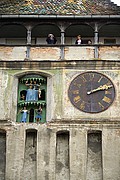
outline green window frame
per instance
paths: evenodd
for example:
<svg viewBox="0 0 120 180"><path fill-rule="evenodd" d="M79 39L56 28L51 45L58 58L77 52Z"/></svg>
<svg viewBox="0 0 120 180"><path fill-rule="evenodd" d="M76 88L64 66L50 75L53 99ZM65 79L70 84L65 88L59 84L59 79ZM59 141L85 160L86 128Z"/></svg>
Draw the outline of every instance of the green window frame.
<svg viewBox="0 0 120 180"><path fill-rule="evenodd" d="M47 78L43 76L34 74L29 74L31 75L26 75L20 78L19 77L18 90L18 94L17 111L17 122L34 123L42 123L46 122L46 102L47 84Z"/></svg>

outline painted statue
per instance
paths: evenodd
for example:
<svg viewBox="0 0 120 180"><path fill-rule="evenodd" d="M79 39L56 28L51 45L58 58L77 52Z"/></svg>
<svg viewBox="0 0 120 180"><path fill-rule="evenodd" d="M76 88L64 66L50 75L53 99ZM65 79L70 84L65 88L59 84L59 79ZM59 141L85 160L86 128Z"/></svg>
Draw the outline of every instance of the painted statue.
<svg viewBox="0 0 120 180"><path fill-rule="evenodd" d="M34 101L38 101L38 97L39 99L41 95L40 85L35 82L37 81L34 81L33 86L33 97Z"/></svg>
<svg viewBox="0 0 120 180"><path fill-rule="evenodd" d="M24 108L20 111L22 114L22 116L20 122L22 122L26 123L27 121L29 111L27 109L25 105Z"/></svg>
<svg viewBox="0 0 120 180"><path fill-rule="evenodd" d="M39 99L41 94L40 85L35 82L37 81L32 82L34 81L30 81L30 82L29 84L27 80L26 82L26 86L28 86L26 97L26 101L38 101L38 97Z"/></svg>
<svg viewBox="0 0 120 180"><path fill-rule="evenodd" d="M41 113L42 115L42 109L40 105L39 108L35 110L37 115L36 114L35 119L37 123L41 120L42 116Z"/></svg>

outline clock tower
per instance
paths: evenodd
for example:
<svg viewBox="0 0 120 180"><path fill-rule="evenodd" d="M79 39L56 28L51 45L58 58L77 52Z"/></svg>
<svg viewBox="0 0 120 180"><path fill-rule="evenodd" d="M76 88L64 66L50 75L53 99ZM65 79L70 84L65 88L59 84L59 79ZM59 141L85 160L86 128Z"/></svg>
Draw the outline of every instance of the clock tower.
<svg viewBox="0 0 120 180"><path fill-rule="evenodd" d="M12 1L8 0L1 0L0 3L0 180L120 180L120 7L108 0L16 0Z"/></svg>

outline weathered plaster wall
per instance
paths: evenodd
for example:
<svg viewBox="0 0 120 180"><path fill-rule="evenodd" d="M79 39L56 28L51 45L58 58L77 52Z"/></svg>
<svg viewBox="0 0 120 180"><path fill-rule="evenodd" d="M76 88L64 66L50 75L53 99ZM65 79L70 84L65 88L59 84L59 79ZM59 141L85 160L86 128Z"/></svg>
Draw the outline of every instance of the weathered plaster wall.
<svg viewBox="0 0 120 180"><path fill-rule="evenodd" d="M0 50L0 60L2 61L7 60L5 61L18 60L24 60L26 57L26 52L27 48L25 47L20 46L18 47L8 47L4 46L2 47L1 45Z"/></svg>
<svg viewBox="0 0 120 180"><path fill-rule="evenodd" d="M120 47L118 46L101 46L103 45L97 46L91 46L93 45L88 46L84 45L86 46L68 46L62 47L58 46L54 47L46 47L48 46L42 47L36 47L18 46L0 46L0 61L23 61L28 59L31 61L42 61L46 60L50 61L58 61L62 58L61 57L67 61L72 60L92 60L96 59L96 57L95 52L96 52L95 48L97 48L97 59L100 60L119 60L120 58ZM62 50L63 48L63 52Z"/></svg>
<svg viewBox="0 0 120 180"><path fill-rule="evenodd" d="M38 48L34 47L36 48L31 47L30 54L30 59L33 60L59 60L60 58L60 48L58 47L36 47Z"/></svg>
<svg viewBox="0 0 120 180"><path fill-rule="evenodd" d="M16 118L16 112L17 108L16 110L17 104L17 88L18 80L13 77L15 76L11 76L7 71L2 71L1 69L0 74L1 74L0 89L1 90L0 97L1 97L0 100L1 109L0 111L1 117L0 119L3 120L3 119L6 120L17 121L15 120ZM13 110L14 108L14 112Z"/></svg>
<svg viewBox="0 0 120 180"><path fill-rule="evenodd" d="M25 179L23 175L26 168L30 169L32 167L29 163L25 168L24 163L26 158L25 153L25 147L26 131L33 129L37 131L37 150L36 159L37 167L36 172L33 170L36 175L35 179L46 180L58 180L58 177L63 175L65 178L65 180L84 180L89 179L92 177L96 180L96 179L103 180L119 180L120 178L119 168L120 160L119 152L120 152L119 138L120 134L120 129L117 125L113 124L105 125L93 123L94 124L68 124L55 123L49 124L17 124L12 126L8 123L0 126L0 128L4 128L7 132L6 143L6 180L23 180ZM100 142L95 138L92 146L88 145L89 138L87 134L88 134L89 130L92 134L96 131L101 131L101 140ZM69 132L69 136L58 137L57 133L61 131L62 133ZM101 171L95 172L91 177L91 175L93 172L92 166L96 169ZM32 150L26 155L30 157L34 150ZM61 169L61 164L64 164L62 171L59 171L59 175L57 171ZM69 167L68 164L68 149L69 151ZM99 172L102 171L104 176ZM92 151L89 149L93 149L92 153L90 153ZM88 156L87 152L91 154ZM69 146L67 145L69 140ZM89 172L88 170L88 164L89 166ZM28 149L30 150L30 146ZM100 169L102 165L102 169Z"/></svg>
<svg viewBox="0 0 120 180"><path fill-rule="evenodd" d="M120 157L119 159L120 155L120 131L119 124L117 127L113 128L109 128L109 126L103 129L103 144L102 148L103 152L103 166L104 170L103 172L103 176L105 180L119 180L120 178Z"/></svg>
<svg viewBox="0 0 120 180"><path fill-rule="evenodd" d="M74 59L79 60L85 60L94 59L94 47L90 46L92 47L89 46L89 47L84 46L86 47L82 47L78 46L79 47L65 47L65 59L68 60L76 60Z"/></svg>
<svg viewBox="0 0 120 180"><path fill-rule="evenodd" d="M118 46L119 47L114 46L110 46L106 47L108 46L102 46L104 47L99 47L99 59L108 60L120 60L120 47Z"/></svg>
<svg viewBox="0 0 120 180"><path fill-rule="evenodd" d="M86 72L84 71L78 70L64 69L66 70L60 69L62 70L55 70L43 71L45 72L53 75L50 77L48 77L47 94L48 103L47 105L47 109L46 114L47 112L46 120L49 121L56 119L58 120L63 119L70 121L79 120L90 120L111 121L114 119L119 121L120 107L119 109L120 103L119 99L120 93L120 74L118 70L112 71L114 70L110 70L96 71L102 73L111 79L115 87L116 95L115 93L115 98L111 106L106 110L102 112L96 117L96 114L91 114L80 111L73 106L70 101L68 97L68 89L71 82L75 77L81 73ZM18 78L15 74L17 73L13 71L12 73L8 71L0 71L1 75L1 92L0 96L1 96L0 100L1 106L1 121L2 119L6 120L6 119L11 121L16 122L17 110L17 94L18 82ZM23 72L27 72L31 73L31 71L22 71ZM16 71L18 74L22 72L20 71ZM44 73L40 71L39 71L37 72L40 73Z"/></svg>
<svg viewBox="0 0 120 180"><path fill-rule="evenodd" d="M59 67L55 66L55 62L49 67L49 63L45 66L38 63L39 62L31 64L30 62L15 64L13 69L11 71L12 65L11 61L9 64L3 63L6 67L0 70L0 84L1 82L0 91L0 112L1 116L0 121L0 129L4 129L6 132L6 180L25 180L28 176L24 177L23 174L30 168L30 169L34 168L34 174L31 175L32 179L39 180L58 180L58 177L63 175L66 180L82 180L91 179L91 174L93 174L94 158L101 160L102 164L96 163L101 172L94 174L94 178L101 180L119 180L120 178L119 168L120 160L120 147L119 143L120 129L119 123L120 105L119 99L120 93L120 77L119 66L106 64L100 61L100 65L96 62L90 68L86 62L82 62L81 64L74 62L68 62L66 69L65 66L66 62L60 63ZM84 113L76 109L70 102L68 98L68 90L70 82L79 74L85 72L85 66L89 71L91 69L104 74L110 78L115 85L116 95L113 104L105 111L96 115L92 114ZM47 85L47 123L43 124L29 123L16 123L17 103L17 95L18 77L25 74L34 73L32 72L41 74L46 76L48 84ZM25 163L33 152L26 144L26 130L33 129L37 131L36 142L36 161L33 168L31 161L26 163ZM88 132L101 131L101 142L98 146L102 149L95 155L93 151L88 158L88 154L90 152L90 146L88 146ZM69 132L69 137L64 137L57 136L58 132ZM68 159L64 161L63 155L68 154L69 151L69 167L68 164ZM61 171L61 164L65 164L64 165ZM71 69L68 65L73 66ZM58 159L60 162L57 164ZM26 171L24 167L24 166L26 166ZM88 164L89 166L89 172L88 169ZM35 148L34 153L35 155Z"/></svg>

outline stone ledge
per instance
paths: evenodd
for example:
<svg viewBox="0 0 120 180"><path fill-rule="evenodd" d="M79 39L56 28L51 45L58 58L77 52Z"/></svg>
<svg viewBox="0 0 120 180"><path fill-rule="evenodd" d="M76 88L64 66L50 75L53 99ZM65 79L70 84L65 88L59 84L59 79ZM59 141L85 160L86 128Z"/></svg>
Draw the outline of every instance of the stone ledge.
<svg viewBox="0 0 120 180"><path fill-rule="evenodd" d="M103 70L107 69L112 70L114 69L119 70L120 68L120 61L114 60L97 60L99 59L91 60L68 60L50 61L31 61L27 59L27 61L0 61L0 69L6 69L19 70L23 69L21 70L33 69L31 70L38 69L52 69L56 68L60 69L64 68L73 69L79 69L81 70L86 68L86 70L94 70L98 69Z"/></svg>

